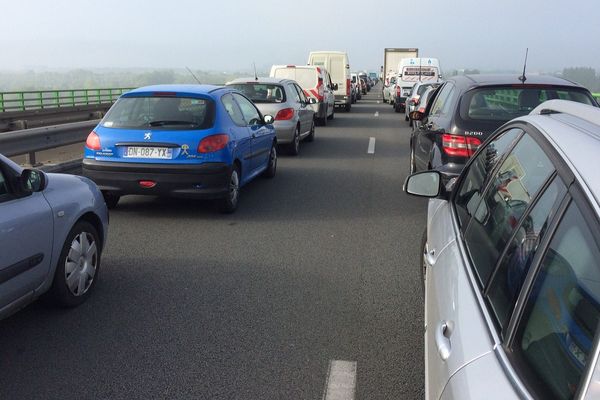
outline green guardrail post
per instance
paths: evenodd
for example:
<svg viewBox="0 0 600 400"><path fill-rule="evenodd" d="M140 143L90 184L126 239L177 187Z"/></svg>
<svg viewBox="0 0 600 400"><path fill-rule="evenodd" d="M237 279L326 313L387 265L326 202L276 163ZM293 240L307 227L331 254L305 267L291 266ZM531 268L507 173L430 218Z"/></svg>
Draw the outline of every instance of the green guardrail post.
<svg viewBox="0 0 600 400"><path fill-rule="evenodd" d="M54 106L56 107L60 107L59 91L55 91L53 92L54 102Z"/></svg>
<svg viewBox="0 0 600 400"><path fill-rule="evenodd" d="M5 112L4 99L4 94L2 93L0 93L0 110L1 112Z"/></svg>
<svg viewBox="0 0 600 400"><path fill-rule="evenodd" d="M21 93L18 93L17 100L19 104L20 110L20 111L24 111L25 109L24 93L23 92L19 92Z"/></svg>
<svg viewBox="0 0 600 400"><path fill-rule="evenodd" d="M98 103L99 104L101 104L101 100L100 89L97 89L96 91L96 95Z"/></svg>
<svg viewBox="0 0 600 400"><path fill-rule="evenodd" d="M38 93L37 91L37 96L38 100L39 108L43 109L44 107L43 96L43 92L39 91Z"/></svg>
<svg viewBox="0 0 600 400"><path fill-rule="evenodd" d="M72 90L70 92L71 99L70 97L71 102L71 106L75 107L74 106L76 105L75 100L75 92L76 91Z"/></svg>

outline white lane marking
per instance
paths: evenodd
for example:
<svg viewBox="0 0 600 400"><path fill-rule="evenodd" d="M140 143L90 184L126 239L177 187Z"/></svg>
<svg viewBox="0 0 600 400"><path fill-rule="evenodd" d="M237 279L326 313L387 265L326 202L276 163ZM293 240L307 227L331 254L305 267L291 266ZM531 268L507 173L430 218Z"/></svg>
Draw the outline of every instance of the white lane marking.
<svg viewBox="0 0 600 400"><path fill-rule="evenodd" d="M378 99L377 104L380 104L380 101Z"/></svg>
<svg viewBox="0 0 600 400"><path fill-rule="evenodd" d="M375 150L375 143L376 139L374 137L370 137L367 152L369 154L374 154Z"/></svg>
<svg viewBox="0 0 600 400"><path fill-rule="evenodd" d="M357 364L356 361L330 360L329 368L323 400L354 400L355 396Z"/></svg>
<svg viewBox="0 0 600 400"><path fill-rule="evenodd" d="M374 114L374 117L378 117L379 116L379 112L377 110Z"/></svg>

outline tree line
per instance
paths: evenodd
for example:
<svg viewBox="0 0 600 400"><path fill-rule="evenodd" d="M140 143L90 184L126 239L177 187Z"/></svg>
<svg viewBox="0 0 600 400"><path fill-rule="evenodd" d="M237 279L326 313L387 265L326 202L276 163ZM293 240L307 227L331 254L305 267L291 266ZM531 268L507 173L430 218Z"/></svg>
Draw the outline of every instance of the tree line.
<svg viewBox="0 0 600 400"><path fill-rule="evenodd" d="M127 69L115 70L97 70L78 69L66 71L0 71L0 92L72 89L121 88L137 87L155 84L186 83L196 83L195 79L186 69L168 69L146 70ZM594 92L600 92L600 74L592 67L570 67L553 74L578 83ZM222 84L238 77L252 75L252 73L244 72L222 72L194 70L193 72L201 83ZM456 69L446 72L446 77L463 74L478 74L483 71L476 69ZM266 71L261 71L258 76L266 76ZM519 74L517 71L503 71Z"/></svg>

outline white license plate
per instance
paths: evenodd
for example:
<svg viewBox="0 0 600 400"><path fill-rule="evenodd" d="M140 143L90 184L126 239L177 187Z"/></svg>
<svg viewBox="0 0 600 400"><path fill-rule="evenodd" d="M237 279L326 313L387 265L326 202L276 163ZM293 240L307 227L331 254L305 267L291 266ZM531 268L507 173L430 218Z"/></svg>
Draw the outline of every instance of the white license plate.
<svg viewBox="0 0 600 400"><path fill-rule="evenodd" d="M172 148L160 147L135 147L127 147L125 152L124 157L131 158L136 158L159 159L172 159Z"/></svg>

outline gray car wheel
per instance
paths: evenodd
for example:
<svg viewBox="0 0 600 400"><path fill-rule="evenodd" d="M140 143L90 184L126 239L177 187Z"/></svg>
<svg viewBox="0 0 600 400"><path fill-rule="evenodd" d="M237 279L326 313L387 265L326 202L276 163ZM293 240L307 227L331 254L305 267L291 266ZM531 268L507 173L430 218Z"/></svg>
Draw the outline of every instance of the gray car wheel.
<svg viewBox="0 0 600 400"><path fill-rule="evenodd" d="M223 198L219 200L219 210L223 213L233 213L237 208L239 197L240 184L239 173L237 166L234 166L231 171L229 181L227 195Z"/></svg>
<svg viewBox="0 0 600 400"><path fill-rule="evenodd" d="M293 156L297 156L299 154L300 142L300 128L298 125L291 143L288 148L288 153Z"/></svg>
<svg viewBox="0 0 600 400"><path fill-rule="evenodd" d="M315 124L314 119L311 124L311 129L309 134L306 138L305 141L308 142L313 142L315 137Z"/></svg>
<svg viewBox="0 0 600 400"><path fill-rule="evenodd" d="M70 232L65 242L59 259L50 293L54 301L61 306L68 307L74 307L84 302L87 298L97 280L101 257L101 246L98 233L94 226L86 221L78 221Z"/></svg>

